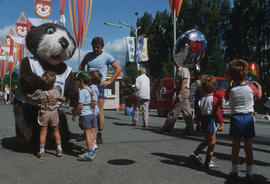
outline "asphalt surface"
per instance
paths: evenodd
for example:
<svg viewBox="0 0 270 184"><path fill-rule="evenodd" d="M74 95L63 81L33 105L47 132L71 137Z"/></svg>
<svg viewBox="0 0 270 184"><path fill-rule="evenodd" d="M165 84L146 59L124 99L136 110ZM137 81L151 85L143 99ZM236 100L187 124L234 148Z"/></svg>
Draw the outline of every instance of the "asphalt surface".
<svg viewBox="0 0 270 184"><path fill-rule="evenodd" d="M229 184L233 183L228 174L231 169L230 152L231 154L231 140L228 134L228 124L225 124L225 130L217 135L217 141L213 161L218 164L219 168L211 170L206 170L190 161L189 155L203 139L202 134L198 133L194 136L183 136L182 133L185 126L181 118L178 119L176 126L173 132L169 134L165 134L158 129L164 123L165 118L157 117L157 112L151 109L150 116L150 126L148 129L136 128L130 126L131 120L131 116L126 116L123 111L105 111L105 116L104 143L100 145L94 161L90 162L77 161L77 156L85 146L85 142L76 142L75 137L81 133L77 123L71 122L71 116L67 114L72 135L72 142L75 146L71 149L66 149L62 158L56 158L54 150L46 150L45 159L41 160L36 157L30 151L17 150L15 139L15 123L12 109L12 105L8 105L0 104L0 139L1 143L0 148L0 184L12 184L16 183L29 184L50 184L59 183L82 184L86 183L105 184L176 184L180 183L187 184L196 184L201 183L206 184L220 184L224 183ZM256 138L254 138L254 173L257 183L270 184L270 121L262 121L256 124ZM240 176L238 183L245 183L245 155L243 147L240 152L239 166ZM205 151L200 157L205 158Z"/></svg>

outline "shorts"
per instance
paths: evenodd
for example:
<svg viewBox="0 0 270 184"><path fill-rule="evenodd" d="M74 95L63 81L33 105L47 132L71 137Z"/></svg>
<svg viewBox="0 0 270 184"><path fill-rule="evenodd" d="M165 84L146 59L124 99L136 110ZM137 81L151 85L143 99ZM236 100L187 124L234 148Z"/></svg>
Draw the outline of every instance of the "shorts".
<svg viewBox="0 0 270 184"><path fill-rule="evenodd" d="M208 133L212 134L217 131L217 128L214 120L214 116L210 115L201 115L200 119L201 121L201 132L204 133Z"/></svg>
<svg viewBox="0 0 270 184"><path fill-rule="evenodd" d="M230 125L230 135L235 138L237 139L241 139L241 137L244 137L244 139L249 139L255 136L255 129L254 122L254 118L252 113L247 113L249 114L238 114L232 115Z"/></svg>
<svg viewBox="0 0 270 184"><path fill-rule="evenodd" d="M96 128L97 126L97 119L95 115L91 114L83 116L81 116L79 118L79 124L80 128L84 130L85 129Z"/></svg>
<svg viewBox="0 0 270 184"><path fill-rule="evenodd" d="M46 126L50 125L52 127L57 126L59 122L59 118L58 111L56 110L52 111L47 111L43 112L39 111L38 118L38 122L40 126Z"/></svg>
<svg viewBox="0 0 270 184"><path fill-rule="evenodd" d="M98 99L103 98L105 98L104 93L104 86L98 85L97 86L99 92Z"/></svg>

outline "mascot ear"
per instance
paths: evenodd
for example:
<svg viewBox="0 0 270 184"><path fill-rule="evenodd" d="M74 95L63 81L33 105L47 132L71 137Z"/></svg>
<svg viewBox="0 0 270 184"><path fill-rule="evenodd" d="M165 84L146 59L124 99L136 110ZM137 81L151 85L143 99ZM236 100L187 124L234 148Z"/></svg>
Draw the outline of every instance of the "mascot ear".
<svg viewBox="0 0 270 184"><path fill-rule="evenodd" d="M37 28L35 27L37 26L31 26L30 30L33 29Z"/></svg>

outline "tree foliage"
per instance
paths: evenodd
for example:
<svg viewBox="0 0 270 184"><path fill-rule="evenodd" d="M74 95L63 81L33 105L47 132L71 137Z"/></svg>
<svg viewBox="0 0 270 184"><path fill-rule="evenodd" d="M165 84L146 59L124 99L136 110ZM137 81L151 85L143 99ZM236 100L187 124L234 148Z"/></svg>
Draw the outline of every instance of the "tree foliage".
<svg viewBox="0 0 270 184"><path fill-rule="evenodd" d="M180 14L177 20L177 37L182 33L188 30L196 28L202 32L206 36L208 44L207 47L207 54L205 60L206 66L203 73L212 74L218 76L224 76L227 63L233 59L240 58L250 62L255 62L260 66L261 78L265 79L269 72L270 67L269 64L270 57L269 53L270 37L270 0L234 0L232 5L230 0L184 0L181 9ZM156 12L155 16L145 12L143 16L137 19L137 26L142 26L137 35L143 35L148 38L148 48L149 60L145 65L152 79L157 78L169 77L173 76L172 52L173 44L173 17L170 11L165 10Z"/></svg>

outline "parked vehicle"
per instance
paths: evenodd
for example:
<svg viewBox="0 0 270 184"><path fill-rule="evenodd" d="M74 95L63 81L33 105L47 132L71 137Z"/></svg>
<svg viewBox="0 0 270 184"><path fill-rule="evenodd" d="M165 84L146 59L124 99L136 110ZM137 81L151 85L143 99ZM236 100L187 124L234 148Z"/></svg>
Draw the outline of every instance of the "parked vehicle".
<svg viewBox="0 0 270 184"><path fill-rule="evenodd" d="M151 90L150 107L154 109L157 109L158 115L159 116L167 116L168 112L173 108L174 94L173 96L174 82L172 77L170 78L166 78L158 79L154 80ZM215 94L219 99L222 105L221 106L222 114L225 116L229 116L231 113L231 107L229 106L229 102L224 99L225 93L228 86L228 83L226 79L222 77L216 77L217 83L217 88ZM195 77L191 77L190 91L190 95L189 99L190 103L192 109L194 109L195 95L196 89L197 89L195 81Z"/></svg>

